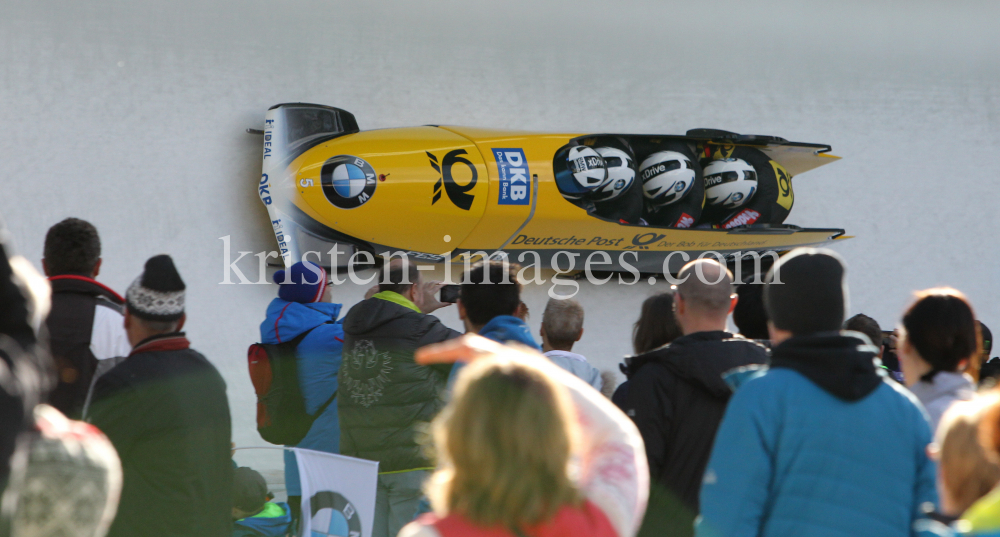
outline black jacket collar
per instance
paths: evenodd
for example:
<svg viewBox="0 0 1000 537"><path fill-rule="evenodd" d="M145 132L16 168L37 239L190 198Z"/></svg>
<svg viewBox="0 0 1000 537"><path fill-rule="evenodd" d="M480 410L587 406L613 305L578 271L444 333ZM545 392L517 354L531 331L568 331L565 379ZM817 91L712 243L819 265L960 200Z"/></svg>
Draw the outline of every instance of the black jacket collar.
<svg viewBox="0 0 1000 537"><path fill-rule="evenodd" d="M883 382L884 374L874 363L875 355L871 346L859 339L836 332L826 332L809 335L792 337L772 349L771 368L787 368L798 372L829 393L841 399L852 401L860 400L876 389Z"/></svg>
<svg viewBox="0 0 1000 537"><path fill-rule="evenodd" d="M173 332L169 333L157 334L144 339L136 344L133 348L129 356L144 352L154 352L180 350L186 349L190 347L190 343L187 339L184 332Z"/></svg>
<svg viewBox="0 0 1000 537"><path fill-rule="evenodd" d="M120 305L124 305L124 300L120 295L110 288L99 282L89 277L75 274L65 274L56 276L49 277L50 283L53 293L78 293L103 297L115 304Z"/></svg>
<svg viewBox="0 0 1000 537"><path fill-rule="evenodd" d="M677 338L669 344L644 354L627 359L623 371L629 379L643 366L649 363L656 363L670 370L672 374L695 384L715 395L728 396L732 389L723 381L723 374L732 369L754 364L764 364L767 360L767 352L766 348L741 336L722 331L707 331L694 333Z"/></svg>

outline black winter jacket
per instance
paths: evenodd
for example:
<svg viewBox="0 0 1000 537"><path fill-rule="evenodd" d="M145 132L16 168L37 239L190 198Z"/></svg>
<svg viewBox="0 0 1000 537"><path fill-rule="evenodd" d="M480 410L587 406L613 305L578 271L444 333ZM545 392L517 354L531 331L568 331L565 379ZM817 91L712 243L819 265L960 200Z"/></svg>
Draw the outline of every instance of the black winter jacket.
<svg viewBox="0 0 1000 537"><path fill-rule="evenodd" d="M693 520L698 512L698 498L703 476L712 448L715 435L732 392L721 376L726 372L739 367L767 363L767 351L763 346L726 331L695 333L678 338L668 345L631 359L626 372L631 373L627 390L619 399L620 408L636 423L645 443L652 484L649 507L639 535L693 535Z"/></svg>
<svg viewBox="0 0 1000 537"><path fill-rule="evenodd" d="M57 385L49 396L49 403L70 418L79 420L99 359L109 358L120 355L111 348L101 349L102 356L96 356L92 350L92 339L95 332L102 333L116 332L124 339L123 316L124 301L116 292L89 278L76 275L63 275L50 278L52 290L51 309L46 321L49 335L50 347L58 375ZM111 341L101 340L98 344L109 348ZM108 325L113 326L95 326L95 321ZM102 308L101 314L98 321L98 308Z"/></svg>
<svg viewBox="0 0 1000 537"><path fill-rule="evenodd" d="M430 468L431 464L417 435L426 435L429 423L443 406L445 389L451 365L426 367L414 363L414 352L420 347L458 337L460 333L446 327L435 317L374 296L357 304L345 316L343 326L345 334L342 363L339 374L340 450L345 455L378 461L380 473Z"/></svg>
<svg viewBox="0 0 1000 537"><path fill-rule="evenodd" d="M231 528L232 487L231 422L225 383L216 369L204 356L190 348L181 332L148 339L138 344L129 357L98 379L89 413L89 420L107 435L121 458L124 482L118 511L108 537L216 537L229 535Z"/></svg>

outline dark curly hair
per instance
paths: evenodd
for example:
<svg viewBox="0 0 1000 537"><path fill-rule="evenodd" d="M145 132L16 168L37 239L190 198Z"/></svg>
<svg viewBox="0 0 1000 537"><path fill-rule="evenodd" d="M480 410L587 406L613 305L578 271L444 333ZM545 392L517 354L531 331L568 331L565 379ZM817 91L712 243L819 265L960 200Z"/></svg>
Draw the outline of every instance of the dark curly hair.
<svg viewBox="0 0 1000 537"><path fill-rule="evenodd" d="M844 330L848 330L862 333L866 335L874 346L881 347L883 337L881 328L877 321L869 316L860 313L847 320L844 324Z"/></svg>
<svg viewBox="0 0 1000 537"><path fill-rule="evenodd" d="M65 274L91 274L101 255L101 247L99 235L95 227L88 222L81 219L67 218L51 227L46 234L43 254L49 276Z"/></svg>

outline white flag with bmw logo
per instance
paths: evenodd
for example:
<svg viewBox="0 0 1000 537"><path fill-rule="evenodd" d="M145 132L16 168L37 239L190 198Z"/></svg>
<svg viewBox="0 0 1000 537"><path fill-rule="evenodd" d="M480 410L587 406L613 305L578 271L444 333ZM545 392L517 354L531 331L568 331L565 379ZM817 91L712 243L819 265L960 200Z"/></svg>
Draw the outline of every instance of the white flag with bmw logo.
<svg viewBox="0 0 1000 537"><path fill-rule="evenodd" d="M297 460L301 484L301 525L299 535L303 537L371 537L376 498L378 462L305 449L292 448Z"/></svg>

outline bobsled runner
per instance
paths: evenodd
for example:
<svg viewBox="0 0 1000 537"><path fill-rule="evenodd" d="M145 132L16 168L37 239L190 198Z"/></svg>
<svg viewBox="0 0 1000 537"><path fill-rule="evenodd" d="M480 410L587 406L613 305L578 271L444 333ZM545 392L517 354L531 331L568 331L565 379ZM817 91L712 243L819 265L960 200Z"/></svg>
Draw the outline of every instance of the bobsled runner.
<svg viewBox="0 0 1000 537"><path fill-rule="evenodd" d="M792 142L773 136L743 135L711 129L692 129L684 135L645 135L602 133L544 133L434 125L361 131L354 116L345 110L316 104L290 103L270 107L265 116L262 175L256 189L269 214L283 263L292 264L305 256L325 266L343 267L354 253L368 252L376 256L400 252L421 263L463 262L471 257L505 257L521 264L566 270L571 264L581 271L589 257L592 271L639 271L645 273L676 273L686 260L710 251L732 260L805 246L814 246L845 238L843 229L806 229L783 223L793 204L792 177L836 160L828 145Z"/></svg>

